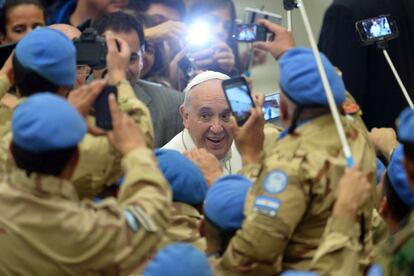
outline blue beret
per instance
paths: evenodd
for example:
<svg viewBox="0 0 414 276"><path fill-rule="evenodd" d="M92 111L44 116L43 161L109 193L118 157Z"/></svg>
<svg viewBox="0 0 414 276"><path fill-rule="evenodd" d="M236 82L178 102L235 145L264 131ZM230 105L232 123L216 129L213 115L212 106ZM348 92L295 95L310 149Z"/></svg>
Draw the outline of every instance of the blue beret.
<svg viewBox="0 0 414 276"><path fill-rule="evenodd" d="M24 68L32 70L47 80L59 86L66 87L71 87L75 85L76 73L76 50L72 41L60 31L45 27L40 27L29 33L18 42L15 52L16 57Z"/></svg>
<svg viewBox="0 0 414 276"><path fill-rule="evenodd" d="M73 107L63 98L51 93L37 93L18 105L12 117L12 130L14 143L20 147L30 152L37 153L41 153L49 151L65 149L77 146L87 132L87 127L83 118L74 107Z"/></svg>
<svg viewBox="0 0 414 276"><path fill-rule="evenodd" d="M403 165L404 155L404 149L402 145L399 145L394 151L391 157L387 170L388 177L390 181L393 188L400 198L406 205L410 207L414 207L414 194L411 189L407 174Z"/></svg>
<svg viewBox="0 0 414 276"><path fill-rule="evenodd" d="M167 275L184 276L212 276L213 274L206 255L190 244L181 243L177 243L168 246L158 252L152 261L147 266L143 274L145 276L163 276Z"/></svg>
<svg viewBox="0 0 414 276"><path fill-rule="evenodd" d="M234 231L241 228L242 223L244 219L244 215L243 213L246 196L253 182L242 176L238 175L229 175L223 177L216 181L208 191L204 204L204 213L207 218L217 226L226 231Z"/></svg>
<svg viewBox="0 0 414 276"><path fill-rule="evenodd" d="M328 102L319 72L316 63L316 61L311 49L305 48L295 48L283 54L279 61L280 69L280 85L282 90L287 96L292 101L299 106L328 106ZM322 63L326 71L327 77L332 89L333 94L336 104L339 105L345 101L345 87L343 82L336 72L335 69L325 55L321 54Z"/></svg>
<svg viewBox="0 0 414 276"><path fill-rule="evenodd" d="M173 201L186 203L192 205L199 204L203 202L207 192L208 186L203 174L199 168L190 160L177 151L166 149L157 149L155 154L162 172L165 177L171 185L173 194Z"/></svg>
<svg viewBox="0 0 414 276"><path fill-rule="evenodd" d="M401 113L400 118L400 124L398 132L398 137L401 142L412 143L414 143L414 110L410 108L407 108Z"/></svg>
<svg viewBox="0 0 414 276"><path fill-rule="evenodd" d="M382 175L386 168L385 167L385 166L381 160L377 158L377 163L376 180L377 185L380 182L381 178Z"/></svg>

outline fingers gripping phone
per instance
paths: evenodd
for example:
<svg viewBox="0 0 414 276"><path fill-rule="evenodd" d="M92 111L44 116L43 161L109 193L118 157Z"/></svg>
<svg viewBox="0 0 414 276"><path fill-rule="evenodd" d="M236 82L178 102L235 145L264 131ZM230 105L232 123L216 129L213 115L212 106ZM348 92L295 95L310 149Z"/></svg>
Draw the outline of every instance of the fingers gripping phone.
<svg viewBox="0 0 414 276"><path fill-rule="evenodd" d="M110 94L114 94L116 98L117 96L117 87L112 85L107 85L102 91L97 98L93 106L95 110L96 122L96 126L105 130L112 130L113 126L112 125L112 119L109 104L108 98Z"/></svg>
<svg viewBox="0 0 414 276"><path fill-rule="evenodd" d="M277 92L265 96L265 97L262 109L264 114L264 117L266 121L270 121L272 120L280 117L280 105L279 107L280 94L281 93Z"/></svg>
<svg viewBox="0 0 414 276"><path fill-rule="evenodd" d="M396 22L391 15L382 15L377 17L361 20L355 23L355 26L359 34L362 41L365 45L372 44L382 40L390 40L395 38L399 35L397 26Z"/></svg>
<svg viewBox="0 0 414 276"><path fill-rule="evenodd" d="M250 109L256 106L251 96L251 92L245 79L241 77L235 78L223 81L222 85L226 99L233 115L235 116L238 126L242 126L246 122L250 115Z"/></svg>

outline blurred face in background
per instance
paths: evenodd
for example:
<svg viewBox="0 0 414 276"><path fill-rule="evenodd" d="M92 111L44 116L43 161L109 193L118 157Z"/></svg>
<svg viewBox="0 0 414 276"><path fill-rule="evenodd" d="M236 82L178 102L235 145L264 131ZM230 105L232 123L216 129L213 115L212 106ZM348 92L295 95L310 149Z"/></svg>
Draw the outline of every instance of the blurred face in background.
<svg viewBox="0 0 414 276"><path fill-rule="evenodd" d="M45 26L45 16L42 9L36 5L32 4L22 4L9 9L6 15L6 19L5 34L2 34L1 43L8 43L17 42L27 34L37 27L41 26Z"/></svg>
<svg viewBox="0 0 414 276"><path fill-rule="evenodd" d="M176 21L181 21L181 19L180 15L178 11L172 8L165 5L156 3L157 4L150 4L149 8L147 9L146 14L150 15L156 22L158 24L165 22L169 20Z"/></svg>
<svg viewBox="0 0 414 276"><path fill-rule="evenodd" d="M116 12L126 8L129 2L129 0L87 0L90 7L94 9L100 13L107 13Z"/></svg>
<svg viewBox="0 0 414 276"><path fill-rule="evenodd" d="M230 10L226 5L217 9L207 13L199 19L204 20L209 22L213 28L211 28L213 40L216 41L226 42L231 34L232 20Z"/></svg>

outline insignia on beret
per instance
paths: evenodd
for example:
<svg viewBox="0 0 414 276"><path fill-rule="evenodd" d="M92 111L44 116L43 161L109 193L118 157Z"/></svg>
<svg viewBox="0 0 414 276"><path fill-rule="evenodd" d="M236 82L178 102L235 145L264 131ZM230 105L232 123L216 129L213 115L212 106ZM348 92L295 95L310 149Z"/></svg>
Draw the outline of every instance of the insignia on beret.
<svg viewBox="0 0 414 276"><path fill-rule="evenodd" d="M283 172L278 170L274 170L269 173L266 177L264 181L264 188L265 192L272 195L280 193L284 191L288 184L288 176Z"/></svg>
<svg viewBox="0 0 414 276"><path fill-rule="evenodd" d="M254 207L253 205L253 210L254 212L268 216L275 216L277 212L281 205L281 201L279 199L263 196L258 196L255 200Z"/></svg>
<svg viewBox="0 0 414 276"><path fill-rule="evenodd" d="M133 214L129 209L125 209L124 212L125 219L128 226L131 230L133 232L137 232L139 228L139 226L138 222L136 218Z"/></svg>

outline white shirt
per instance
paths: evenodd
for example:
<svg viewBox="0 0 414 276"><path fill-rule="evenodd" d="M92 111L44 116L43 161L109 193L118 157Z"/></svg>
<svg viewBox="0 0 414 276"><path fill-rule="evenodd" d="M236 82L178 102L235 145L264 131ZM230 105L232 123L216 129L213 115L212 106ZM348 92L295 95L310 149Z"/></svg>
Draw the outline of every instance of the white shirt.
<svg viewBox="0 0 414 276"><path fill-rule="evenodd" d="M235 146L234 142L233 142L230 149L222 160L220 160L223 172L223 175L234 174L238 172L242 168L242 164L241 157ZM165 145L161 148L176 150L182 153L185 151L190 151L196 147L187 129L185 129L179 133L170 141Z"/></svg>

